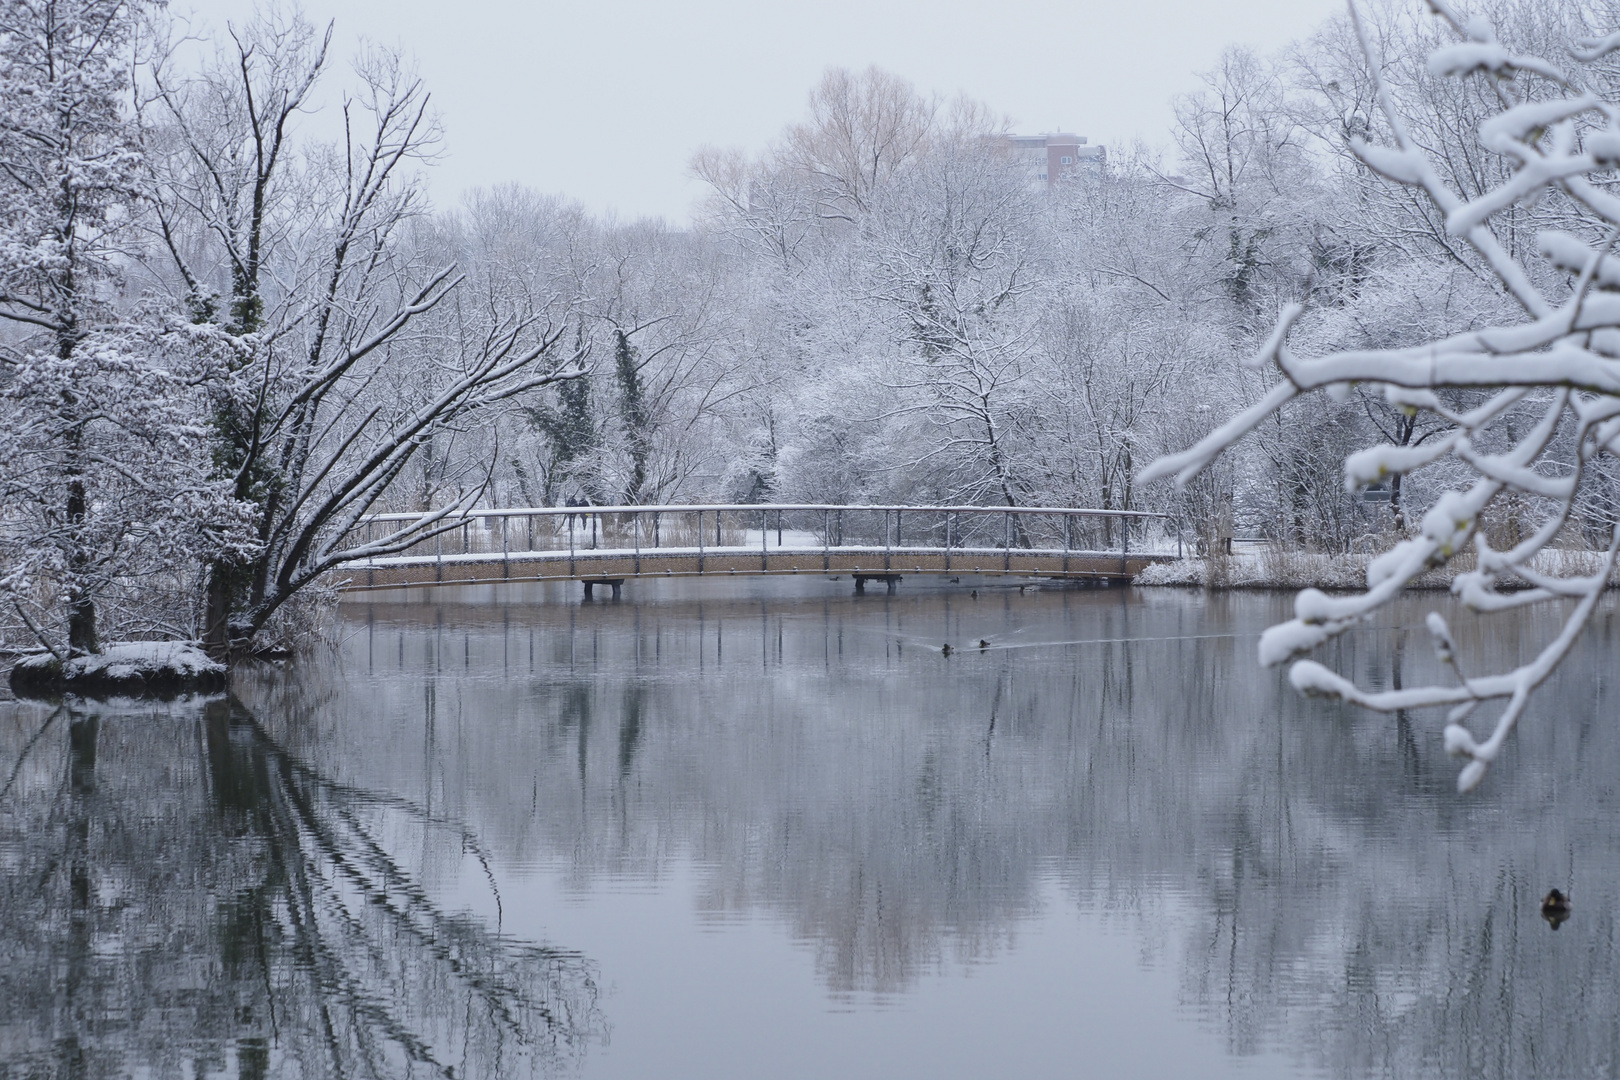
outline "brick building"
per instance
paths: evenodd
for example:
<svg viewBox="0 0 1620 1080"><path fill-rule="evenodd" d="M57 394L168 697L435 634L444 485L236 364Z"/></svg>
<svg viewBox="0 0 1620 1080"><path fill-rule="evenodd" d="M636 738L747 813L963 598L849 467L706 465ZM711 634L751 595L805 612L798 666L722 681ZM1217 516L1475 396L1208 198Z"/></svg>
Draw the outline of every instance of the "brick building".
<svg viewBox="0 0 1620 1080"><path fill-rule="evenodd" d="M1032 186L1047 190L1052 189L1064 176L1083 170L1099 170L1106 161L1106 147L1099 145L1088 145L1086 137L1065 133L1044 133L1035 135L1004 135L1007 144L1015 155L1028 169Z"/></svg>

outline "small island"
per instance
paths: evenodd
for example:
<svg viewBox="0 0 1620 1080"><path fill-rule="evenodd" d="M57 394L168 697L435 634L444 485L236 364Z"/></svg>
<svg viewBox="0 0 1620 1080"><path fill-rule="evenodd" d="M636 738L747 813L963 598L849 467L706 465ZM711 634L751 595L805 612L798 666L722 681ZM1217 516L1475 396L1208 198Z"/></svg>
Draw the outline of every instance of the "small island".
<svg viewBox="0 0 1620 1080"><path fill-rule="evenodd" d="M166 698L188 693L211 693L225 690L228 670L224 664L209 658L194 642L172 641L116 643L101 652L64 658L43 651L24 657L13 666L10 677L11 690L20 697L53 698L68 693L89 697L137 696Z"/></svg>

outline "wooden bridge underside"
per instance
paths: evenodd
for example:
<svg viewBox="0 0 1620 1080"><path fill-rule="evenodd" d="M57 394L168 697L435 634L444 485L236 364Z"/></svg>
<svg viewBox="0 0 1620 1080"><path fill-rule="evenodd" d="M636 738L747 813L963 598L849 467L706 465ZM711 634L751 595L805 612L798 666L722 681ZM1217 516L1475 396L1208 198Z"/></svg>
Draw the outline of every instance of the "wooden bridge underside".
<svg viewBox="0 0 1620 1080"><path fill-rule="evenodd" d="M1100 584L1129 582L1147 566L1174 558L1167 554L989 548L898 548L837 546L763 551L744 547L553 551L415 556L379 559L346 568L342 588L356 590L425 586L547 581L614 582L633 579L711 576L835 576L879 580L918 575L949 576L967 575L1090 580Z"/></svg>

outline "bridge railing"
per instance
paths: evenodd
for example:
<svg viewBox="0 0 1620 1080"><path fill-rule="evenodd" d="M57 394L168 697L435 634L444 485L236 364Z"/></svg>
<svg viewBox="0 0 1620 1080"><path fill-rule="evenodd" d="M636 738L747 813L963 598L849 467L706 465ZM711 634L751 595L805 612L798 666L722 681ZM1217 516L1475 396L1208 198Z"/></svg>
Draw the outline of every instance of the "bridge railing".
<svg viewBox="0 0 1620 1080"><path fill-rule="evenodd" d="M437 521L432 534L376 564L483 555L506 558L564 552L685 550L699 553L862 550L1105 553L1127 558L1132 554L1183 554L1180 519L1164 513L1055 507L789 504L668 504L654 505L474 509ZM374 542L428 515L384 512L361 519L354 546Z"/></svg>

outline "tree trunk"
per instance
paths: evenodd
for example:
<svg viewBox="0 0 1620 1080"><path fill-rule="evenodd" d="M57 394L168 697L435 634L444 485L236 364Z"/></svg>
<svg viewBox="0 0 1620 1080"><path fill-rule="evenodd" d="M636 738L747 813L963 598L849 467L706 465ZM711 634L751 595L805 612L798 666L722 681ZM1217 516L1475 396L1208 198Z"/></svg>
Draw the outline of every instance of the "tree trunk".
<svg viewBox="0 0 1620 1080"><path fill-rule="evenodd" d="M73 534L73 545L69 557L70 578L68 602L69 649L71 653L97 653L101 651L97 628L96 601L84 581L89 559L77 534L84 521L86 510L86 493L82 479L75 478L69 482L66 515L70 530Z"/></svg>
<svg viewBox="0 0 1620 1080"><path fill-rule="evenodd" d="M231 645L230 620L234 590L231 585L235 579L234 567L221 560L210 565L205 593L203 645L207 654L215 659L223 661L228 659Z"/></svg>

